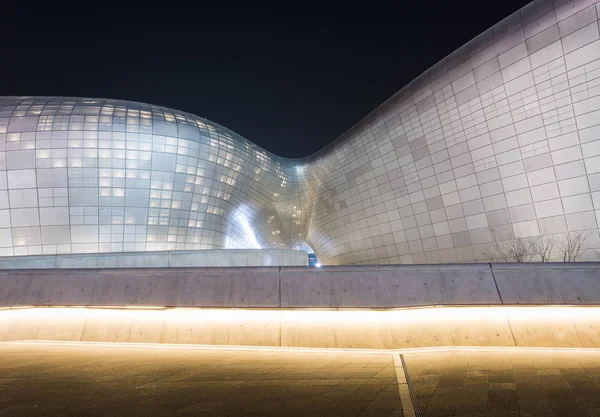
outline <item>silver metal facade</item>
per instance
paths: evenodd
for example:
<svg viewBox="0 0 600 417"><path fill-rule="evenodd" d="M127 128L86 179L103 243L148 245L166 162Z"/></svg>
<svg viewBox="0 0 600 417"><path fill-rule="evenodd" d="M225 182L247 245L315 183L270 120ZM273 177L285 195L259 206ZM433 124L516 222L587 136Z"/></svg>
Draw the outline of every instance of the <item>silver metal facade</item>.
<svg viewBox="0 0 600 417"><path fill-rule="evenodd" d="M323 264L475 262L487 260L495 242L539 239L543 234L564 240L569 233L585 233L588 238L583 259L597 259L600 215L600 5L595 1L536 1L505 19L424 73L326 148L311 157L293 160L277 157L223 127L193 115L152 105L115 100L38 97L0 97L0 255L280 247L313 249Z"/></svg>
<svg viewBox="0 0 600 417"><path fill-rule="evenodd" d="M113 100L33 97L9 97L0 99L1 158L0 185L0 255L23 255L65 253L280 247L296 245L300 220L285 226L277 215L279 206L285 210L298 196L297 163L275 157L234 133L211 122L189 114L146 104Z"/></svg>

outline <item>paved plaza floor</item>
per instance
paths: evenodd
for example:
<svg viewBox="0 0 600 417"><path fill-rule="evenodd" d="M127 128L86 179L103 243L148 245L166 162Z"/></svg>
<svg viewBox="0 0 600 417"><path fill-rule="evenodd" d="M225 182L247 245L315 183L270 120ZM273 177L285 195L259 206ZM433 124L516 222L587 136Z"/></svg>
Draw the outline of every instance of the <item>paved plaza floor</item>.
<svg viewBox="0 0 600 417"><path fill-rule="evenodd" d="M523 349L477 349L478 350L430 351L404 354L405 359L419 406L425 417L457 416L464 417L537 417L600 417L600 351Z"/></svg>
<svg viewBox="0 0 600 417"><path fill-rule="evenodd" d="M0 343L0 417L59 416L230 416L234 417L287 416L331 416L402 417L392 354L321 353L274 350L238 350L204 349L182 346L145 347L141 346L41 343Z"/></svg>
<svg viewBox="0 0 600 417"><path fill-rule="evenodd" d="M368 351L357 352L260 349L228 349L187 346L163 346L72 343L17 342L0 344L0 417L56 416L220 416L224 417L261 416L328 416L395 417L408 416L406 401L401 405L398 384L403 380L397 374L399 360L393 361L398 352ZM600 350L468 349L431 350L403 352L418 408L425 417L457 416L470 417L559 416L600 417Z"/></svg>

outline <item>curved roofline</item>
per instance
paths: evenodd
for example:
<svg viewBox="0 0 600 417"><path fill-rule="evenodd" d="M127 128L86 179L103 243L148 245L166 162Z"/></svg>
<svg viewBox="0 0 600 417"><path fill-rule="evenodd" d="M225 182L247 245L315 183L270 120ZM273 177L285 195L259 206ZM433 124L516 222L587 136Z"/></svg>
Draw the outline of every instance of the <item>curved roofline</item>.
<svg viewBox="0 0 600 417"><path fill-rule="evenodd" d="M54 96L33 96L29 95L19 96L2 96L9 98L58 98L75 99L79 100L87 98L97 100L111 100L150 105L191 115L209 123L217 126L224 130L232 133L250 142L273 157L287 160L293 162L304 162L319 157L321 153L326 153L334 147L342 143L349 138L349 133L360 126L362 123L374 115L383 107L388 104L393 100L403 95L410 96L409 90L429 76L433 71L447 63L455 56L462 54L470 46L480 41L483 36L489 33L493 33L494 29L535 2L532 2L520 8L481 33L460 47L444 57L431 66L367 114L352 125L335 139L318 150L304 157L286 157L278 155L264 148L253 141L225 126L206 118L187 111L161 105L133 100L99 97ZM455 64L445 70L447 71L457 66L465 60L458 60Z"/></svg>
<svg viewBox="0 0 600 417"><path fill-rule="evenodd" d="M290 159L307 160L316 158L320 153L324 152L348 139L348 135L352 130L357 128L366 120L374 115L380 109L390 102L403 94L407 94L409 89L428 76L439 67L447 63L451 58L464 52L468 47L477 42L485 35L492 32L495 28L511 18L535 2L531 2L512 13L458 48L438 61L395 93L351 126L343 133L331 142L327 144L320 149L305 157L297 158L287 158ZM446 70L454 68L464 61L460 60L456 62L456 64Z"/></svg>
<svg viewBox="0 0 600 417"><path fill-rule="evenodd" d="M22 99L22 100L31 98L36 99L50 99L49 101L57 99L64 99L77 101L86 100L95 100L99 101L103 100L108 101L118 101L126 103L135 103L147 106L153 106L168 110L177 112L195 117L203 121L220 128L225 131L229 132L251 143L255 146L266 152L271 156L280 159L293 160L297 160L302 158L289 158L280 156L264 148L242 135L223 125L212 120L187 111L158 104L143 102L135 100L131 100L115 98L83 96L68 96L64 95L54 96L18 95L7 95L5 96L0 96L0 98L17 99Z"/></svg>

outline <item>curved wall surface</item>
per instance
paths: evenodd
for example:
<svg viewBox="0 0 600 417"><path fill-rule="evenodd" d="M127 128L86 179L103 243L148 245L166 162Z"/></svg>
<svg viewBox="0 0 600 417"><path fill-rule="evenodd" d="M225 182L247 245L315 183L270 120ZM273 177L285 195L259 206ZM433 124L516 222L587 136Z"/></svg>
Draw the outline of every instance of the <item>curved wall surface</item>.
<svg viewBox="0 0 600 417"><path fill-rule="evenodd" d="M306 219L301 216L285 216L290 210L300 209L300 188L307 186L298 182L297 162L275 157L227 129L193 115L146 104L114 100L40 97L0 97L0 191L0 255L26 255L64 253L182 250L226 248L302 247Z"/></svg>
<svg viewBox="0 0 600 417"><path fill-rule="evenodd" d="M475 262L489 260L497 244L523 239L526 246L545 234L562 243L570 233L582 233L587 239L582 259L597 259L600 212L600 41L598 19L600 8L596 1L535 1L474 39L416 79L329 146L309 158L293 160L276 157L225 128L194 115L147 104L114 100L35 97L0 98L0 255L209 249L218 248L313 248L322 264Z"/></svg>
<svg viewBox="0 0 600 417"><path fill-rule="evenodd" d="M321 185L309 231L311 245L326 264L470 262L487 260L494 241L501 242L517 238L534 239L544 234L564 240L566 232L584 232L590 248L598 247L598 217L600 206L600 47L597 1L535 1L485 32L434 66L374 111L329 147L305 161ZM595 259L597 254L590 249L582 259Z"/></svg>

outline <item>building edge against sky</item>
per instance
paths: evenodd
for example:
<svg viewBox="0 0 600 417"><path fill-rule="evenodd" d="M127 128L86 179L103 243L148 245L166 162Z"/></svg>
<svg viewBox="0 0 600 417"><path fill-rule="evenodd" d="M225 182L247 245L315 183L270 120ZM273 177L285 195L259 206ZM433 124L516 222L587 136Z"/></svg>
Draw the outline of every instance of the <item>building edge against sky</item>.
<svg viewBox="0 0 600 417"><path fill-rule="evenodd" d="M575 233L588 239L581 259L597 259L600 212L600 6L597 1L534 2L492 27L421 75L330 145L306 159L279 158L229 130L197 116L148 104L116 100L39 97L0 97L0 205L0 256L20 255L266 247L314 250L322 264L377 264L489 261L497 248L523 238L526 245L547 235L562 243Z"/></svg>

